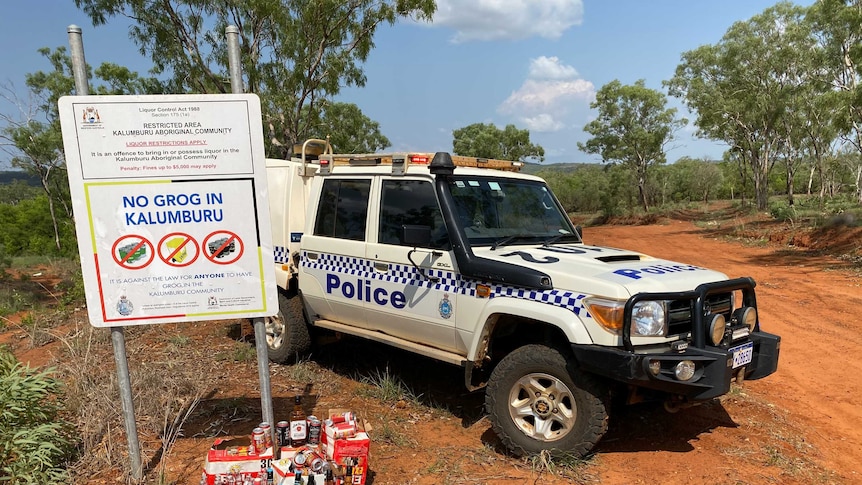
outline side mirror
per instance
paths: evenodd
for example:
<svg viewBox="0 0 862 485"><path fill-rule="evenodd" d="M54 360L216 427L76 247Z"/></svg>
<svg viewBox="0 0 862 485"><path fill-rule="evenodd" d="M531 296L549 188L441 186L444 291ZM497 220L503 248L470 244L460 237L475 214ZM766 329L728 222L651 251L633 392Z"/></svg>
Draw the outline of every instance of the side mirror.
<svg viewBox="0 0 862 485"><path fill-rule="evenodd" d="M429 247L431 242L431 227L426 225L402 225L402 235L401 239L403 243L408 246L419 247Z"/></svg>

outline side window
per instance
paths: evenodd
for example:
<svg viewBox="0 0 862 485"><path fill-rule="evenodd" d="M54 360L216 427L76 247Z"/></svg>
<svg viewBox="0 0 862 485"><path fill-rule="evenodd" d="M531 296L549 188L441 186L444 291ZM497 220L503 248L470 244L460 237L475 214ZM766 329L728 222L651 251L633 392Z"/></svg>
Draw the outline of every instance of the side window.
<svg viewBox="0 0 862 485"><path fill-rule="evenodd" d="M428 181L410 180L383 180L382 195L378 241L384 244L404 245L401 239L403 225L424 225L430 227L432 235L431 248L449 250L448 236L432 185Z"/></svg>
<svg viewBox="0 0 862 485"><path fill-rule="evenodd" d="M328 179L324 183L318 208L314 230L314 235L362 241L365 237L370 188L371 180L350 180Z"/></svg>

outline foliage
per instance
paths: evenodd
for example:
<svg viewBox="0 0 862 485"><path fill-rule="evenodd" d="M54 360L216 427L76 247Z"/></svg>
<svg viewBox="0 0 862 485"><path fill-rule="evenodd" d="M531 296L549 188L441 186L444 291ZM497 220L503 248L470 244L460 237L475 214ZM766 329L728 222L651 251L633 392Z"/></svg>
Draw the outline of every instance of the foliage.
<svg viewBox="0 0 862 485"><path fill-rule="evenodd" d="M812 10L786 2L781 2L748 20L734 23L718 43L685 52L673 78L667 82L671 94L680 97L687 106L698 113L696 124L700 136L724 141L731 146L727 159L739 166L743 192L750 176L758 209L766 210L770 191L770 173L778 161L784 168L784 188L792 205L796 172L803 167L804 158L811 159L812 175L819 174L822 188L828 176L826 164L840 118L849 112L836 83L847 76L837 65L850 60L836 55L824 30L827 23L831 29L839 26L816 12L834 11L842 1L829 1L816 3ZM851 29L830 32L843 42L854 38L860 31L858 24Z"/></svg>
<svg viewBox="0 0 862 485"><path fill-rule="evenodd" d="M65 466L72 456L73 442L70 425L60 418L61 407L59 397L61 391L59 382L55 379L53 369L37 372L20 364L8 349L0 348L0 480L12 484L36 484L60 482L66 479Z"/></svg>
<svg viewBox="0 0 862 485"><path fill-rule="evenodd" d="M75 0L76 5L89 15L95 25L106 24L111 17L124 16L133 20L129 35L144 54L151 57L155 75L167 74L166 90L176 93L230 93L225 33L226 26L235 24L239 29L241 59L246 91L260 95L264 114L264 129L269 141L268 156L289 156L292 145L321 135L316 133L325 103L338 94L343 86L364 86L365 78L361 65L369 56L377 28L384 23L392 24L400 18L411 16L429 20L436 8L434 0L322 0L310 2L305 0L256 0L252 2L237 2L233 0L163 0L156 9L150 0Z"/></svg>
<svg viewBox="0 0 862 485"><path fill-rule="evenodd" d="M38 52L49 61L52 70L33 73L26 75L26 82L35 103L28 107L21 107L22 119L13 119L7 115L2 116L7 123L0 132L0 138L6 141L12 148L6 148L12 157L12 165L37 178L47 198L46 212L50 217L48 226L53 229L53 253L65 253L71 246L64 244L64 224L73 218L66 172L57 102L61 96L73 94L75 88L71 60L63 46L52 51L45 47ZM97 79L101 80L94 91L99 94L139 94L160 92L161 84L153 78L143 78L123 67L106 63L96 70Z"/></svg>
<svg viewBox="0 0 862 485"><path fill-rule="evenodd" d="M390 145L390 141L380 132L378 123L365 116L355 104L335 102L325 104L324 112L319 126L315 131L323 136L330 136L330 141L336 153L372 153L384 149Z"/></svg>
<svg viewBox="0 0 862 485"><path fill-rule="evenodd" d="M32 255L48 256L53 255L73 255L77 250L73 221L64 215L60 216L57 222L57 231L55 235L49 209L50 202L47 195L42 194L34 198L26 199L15 205L5 204L0 204L0 226L4 227L0 234L0 243L5 249L8 256ZM55 241L61 241L61 249L57 249Z"/></svg>
<svg viewBox="0 0 862 485"><path fill-rule="evenodd" d="M583 128L593 137L585 143L578 143L579 148L587 153L600 154L604 162L619 163L634 172L639 192L639 201L645 211L649 209L646 191L648 172L651 166L664 163L666 159L664 148L673 139L674 133L678 128L686 124L688 120L675 118L676 108L666 108L667 99L662 93L645 87L645 80L639 80L633 85L622 85L617 79L600 88L596 95L596 99L590 106L598 111L598 117Z"/></svg>
<svg viewBox="0 0 862 485"><path fill-rule="evenodd" d="M834 112L836 125L847 139L856 146L857 150L862 151L862 82L862 17L862 0L821 0L814 3L808 12L807 17L821 42L825 57L824 65L833 76L831 84L833 88L837 105ZM862 188L858 188L860 197L858 202L862 203Z"/></svg>
<svg viewBox="0 0 862 485"><path fill-rule="evenodd" d="M493 124L475 123L453 131L453 151L458 155L517 161L524 161L528 159L544 160L544 149L539 145L530 143L529 129L518 130L512 123L501 130Z"/></svg>
<svg viewBox="0 0 862 485"><path fill-rule="evenodd" d="M17 204L23 200L31 199L39 195L41 191L39 187L35 187L20 179L16 179L4 184L0 183L0 204L8 204L13 205Z"/></svg>

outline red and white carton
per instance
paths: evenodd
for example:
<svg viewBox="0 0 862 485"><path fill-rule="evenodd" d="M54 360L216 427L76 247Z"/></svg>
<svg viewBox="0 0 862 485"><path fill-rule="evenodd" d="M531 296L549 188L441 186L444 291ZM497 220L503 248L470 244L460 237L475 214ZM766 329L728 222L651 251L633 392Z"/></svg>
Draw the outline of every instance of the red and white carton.
<svg viewBox="0 0 862 485"><path fill-rule="evenodd" d="M247 438L227 439L219 437L208 451L203 470L207 485L213 485L222 477L226 478L231 474L244 477L249 476L255 478L260 474L262 466L265 470L273 460L273 449L269 448L261 453L248 453L248 447L249 443Z"/></svg>
<svg viewBox="0 0 862 485"><path fill-rule="evenodd" d="M360 418L353 418L351 413L351 419L340 422L335 422L331 419L326 422L324 433L326 438L324 446L326 453L327 459L336 464L344 476L349 476L350 483L354 485L365 485L368 474L369 466L370 439L366 430L366 425ZM344 415L345 411L341 410L330 410L330 416Z"/></svg>
<svg viewBox="0 0 862 485"><path fill-rule="evenodd" d="M295 473L291 471L291 467L292 457L286 457L282 454L282 458L278 460L273 460L272 465L274 476L274 483L278 484L285 480L287 480L284 483L292 485L294 484ZM326 476L322 474L314 474L316 484L319 485L323 484ZM307 483L309 479L307 474L303 472L301 479L303 484Z"/></svg>

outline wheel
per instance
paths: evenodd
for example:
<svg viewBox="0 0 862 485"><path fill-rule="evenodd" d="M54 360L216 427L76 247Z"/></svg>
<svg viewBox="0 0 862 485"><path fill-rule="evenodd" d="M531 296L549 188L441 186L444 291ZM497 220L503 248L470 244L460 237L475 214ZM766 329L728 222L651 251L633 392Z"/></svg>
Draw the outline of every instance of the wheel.
<svg viewBox="0 0 862 485"><path fill-rule="evenodd" d="M278 363L285 363L306 354L310 348L311 344L308 325L304 316L303 304L300 296L296 294L289 296L279 290L278 300L279 310L277 316L265 318L266 337L269 360Z"/></svg>
<svg viewBox="0 0 862 485"><path fill-rule="evenodd" d="M531 344L518 348L501 360L491 373L486 390L485 404L493 429L508 450L518 456L537 454L543 450L571 453L581 457L587 455L607 430L607 392L604 386L594 378L577 370L573 362L568 360L560 351L543 345Z"/></svg>

